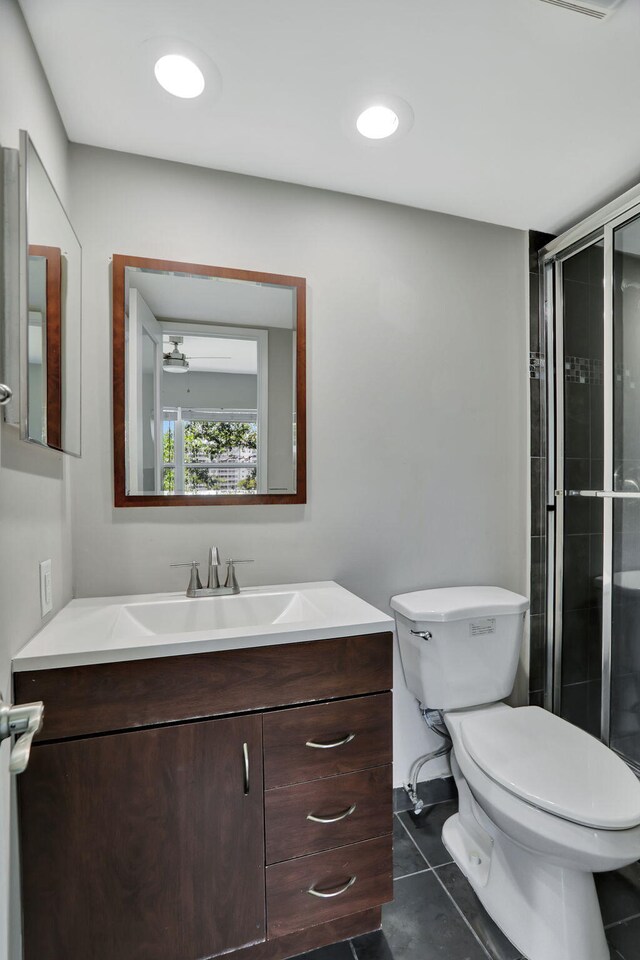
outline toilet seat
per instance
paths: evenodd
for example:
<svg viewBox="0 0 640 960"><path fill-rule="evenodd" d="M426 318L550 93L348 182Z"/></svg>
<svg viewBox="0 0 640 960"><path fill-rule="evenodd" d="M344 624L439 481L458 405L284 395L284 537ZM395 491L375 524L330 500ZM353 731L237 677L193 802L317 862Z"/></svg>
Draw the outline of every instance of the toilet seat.
<svg viewBox="0 0 640 960"><path fill-rule="evenodd" d="M580 825L603 830L625 830L640 824L640 782L622 760L601 742L568 722L538 707L521 707L512 709L471 711L459 720L461 740L470 757L492 781L515 796L541 810Z"/></svg>

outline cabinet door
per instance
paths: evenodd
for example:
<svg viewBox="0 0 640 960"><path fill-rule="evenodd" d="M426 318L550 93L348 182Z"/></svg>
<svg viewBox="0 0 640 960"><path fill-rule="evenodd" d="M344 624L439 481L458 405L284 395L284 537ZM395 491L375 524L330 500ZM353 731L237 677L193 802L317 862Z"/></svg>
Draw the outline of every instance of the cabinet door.
<svg viewBox="0 0 640 960"><path fill-rule="evenodd" d="M197 960L265 939L262 717L254 716L191 723L33 747L29 768L19 781L25 960Z"/></svg>

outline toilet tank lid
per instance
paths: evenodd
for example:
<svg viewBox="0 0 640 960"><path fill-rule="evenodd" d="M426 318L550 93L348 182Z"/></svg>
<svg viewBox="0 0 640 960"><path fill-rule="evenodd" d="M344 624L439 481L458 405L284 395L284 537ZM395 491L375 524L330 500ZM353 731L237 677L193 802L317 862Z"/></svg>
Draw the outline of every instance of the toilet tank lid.
<svg viewBox="0 0 640 960"><path fill-rule="evenodd" d="M422 590L394 596L391 600L391 607L411 621L435 621L442 622L479 617L495 616L522 613L528 609L529 601L525 597L502 588L493 586L457 586Z"/></svg>

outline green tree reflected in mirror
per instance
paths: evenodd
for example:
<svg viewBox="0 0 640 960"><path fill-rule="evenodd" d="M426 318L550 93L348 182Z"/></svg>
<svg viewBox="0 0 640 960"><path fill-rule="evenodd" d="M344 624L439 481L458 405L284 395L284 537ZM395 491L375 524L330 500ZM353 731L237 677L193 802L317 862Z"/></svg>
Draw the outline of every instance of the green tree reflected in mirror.
<svg viewBox="0 0 640 960"><path fill-rule="evenodd" d="M249 493L255 491L257 484L257 431L255 422L246 422L198 419L183 422L181 431L176 431L176 420L165 420L163 427L163 491L176 492L176 474L184 476L184 492L193 493L223 490L230 493ZM176 432L182 435L176 439Z"/></svg>

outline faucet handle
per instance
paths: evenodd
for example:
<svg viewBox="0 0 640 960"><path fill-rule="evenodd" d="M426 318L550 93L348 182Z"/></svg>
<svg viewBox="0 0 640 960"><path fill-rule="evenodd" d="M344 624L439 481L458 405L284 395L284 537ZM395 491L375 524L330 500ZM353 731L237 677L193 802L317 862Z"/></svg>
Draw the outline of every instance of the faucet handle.
<svg viewBox="0 0 640 960"><path fill-rule="evenodd" d="M190 581L186 593L187 597L192 597L196 595L196 591L202 589L202 585L200 579L198 571L199 562L194 560L187 562L171 563L170 567L190 566L191 568Z"/></svg>
<svg viewBox="0 0 640 960"><path fill-rule="evenodd" d="M254 559L243 559L239 560L229 559L226 561L227 567L227 574L224 586L226 588L230 588L239 593L239 587L235 573L235 564L254 562Z"/></svg>

